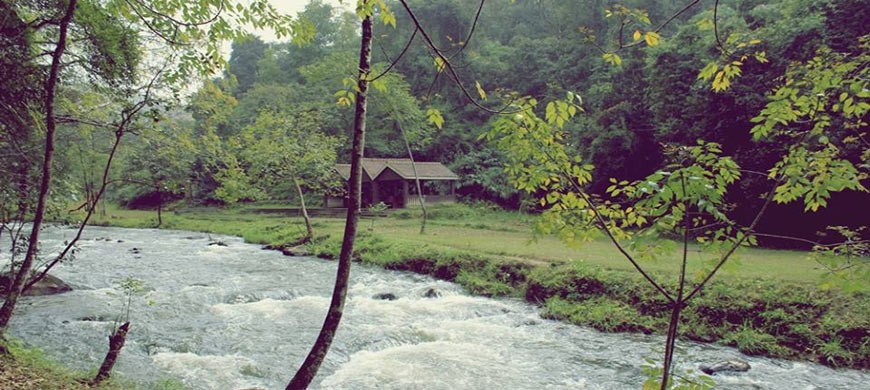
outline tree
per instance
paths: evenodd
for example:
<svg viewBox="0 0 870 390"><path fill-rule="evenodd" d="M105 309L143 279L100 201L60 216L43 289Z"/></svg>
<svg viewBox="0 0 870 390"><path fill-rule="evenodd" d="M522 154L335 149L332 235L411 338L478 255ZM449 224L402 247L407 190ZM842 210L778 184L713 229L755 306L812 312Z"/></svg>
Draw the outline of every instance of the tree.
<svg viewBox="0 0 870 390"><path fill-rule="evenodd" d="M121 168L118 183L127 193L122 195L128 207L155 206L157 211L157 228L162 224L162 209L164 204L171 199L177 199L185 194L188 189L191 171L197 151L192 134L192 128L181 125L173 120L168 120L141 131L134 140L126 154L125 164Z"/></svg>
<svg viewBox="0 0 870 390"><path fill-rule="evenodd" d="M36 250L41 226L44 217L51 178L51 168L54 149L54 133L56 129L56 122L54 111L54 99L62 57L66 48L66 42L69 26L75 10L77 0L70 0L58 24L58 35L57 44L52 54L51 65L45 85L44 99L45 113L45 149L43 157L41 178L35 211L26 253L24 258L16 274L3 305L0 309L0 339L4 339L4 334L18 299L22 293L25 285L25 280L29 273L36 255ZM5 352L5 346L0 352Z"/></svg>
<svg viewBox="0 0 870 390"><path fill-rule="evenodd" d="M728 216L727 192L744 176L740 166L723 152L721 145L698 140L695 144L667 144L668 165L645 178L635 181L612 179L605 198L595 195L587 189L592 180L594 166L569 152L563 128L566 122L583 110L575 94L568 93L567 98L547 103L543 119L536 114L537 100L525 98L517 101L522 113L499 118L486 136L507 155L506 172L517 188L536 197L545 211L536 229L539 234L555 234L567 242L580 242L591 238L594 231L602 233L669 304L671 312L662 368L650 371L662 377L659 381L652 377L644 386L666 388L679 384L688 385L682 377L672 378L672 361L681 312L741 246L755 244L760 221L771 204L802 200L806 211L815 211L826 206L833 193L846 190L866 191L867 170L848 160L849 147L861 147L866 162L868 144L862 141L863 118L870 107L866 85L866 59L845 57L822 49L806 63L794 65L786 75L785 81L768 96L768 103L752 121L755 125L750 132L755 140L772 137L787 146L774 164L766 168L768 189L760 194L764 200L749 223L744 226ZM665 282L647 272L639 261L637 253L656 253L643 238L657 237L662 233L678 235L683 243L677 283ZM716 254L716 259L693 281L686 271L689 242L694 240ZM851 258L840 263L849 269L868 264ZM633 252L625 242L643 248ZM700 79L709 80L712 75L702 72Z"/></svg>
<svg viewBox="0 0 870 390"><path fill-rule="evenodd" d="M239 138L240 158L247 167L247 174L258 188L264 192L290 182L295 189L299 199L307 233L301 241L306 242L313 238L314 232L306 205L303 187L325 189L329 187L336 157L335 152L336 139L326 135L319 129L320 115L319 111L308 111L298 112L286 111L280 113L266 110L261 112L254 123L244 129Z"/></svg>
<svg viewBox="0 0 870 390"><path fill-rule="evenodd" d="M266 45L258 36L250 36L232 42L232 55L228 62L228 73L233 75L239 81L232 95L237 97L243 95L254 83L257 77L258 63L265 55Z"/></svg>
<svg viewBox="0 0 870 390"><path fill-rule="evenodd" d="M325 320L316 340L303 363L286 387L289 390L306 389L315 376L328 351L341 320L348 288L353 247L358 225L362 185L362 160L365 144L367 97L371 69L372 19L378 10L381 20L385 23L395 23L395 18L383 0L360 0L357 5L357 13L362 20L361 25L359 64L356 87L353 138L351 153L351 170L348 182L349 192L349 201L343 238L339 256L336 279L330 304Z"/></svg>
<svg viewBox="0 0 870 390"><path fill-rule="evenodd" d="M157 77L165 73L170 83L178 83L194 73L208 73L220 62L220 40L242 36L240 29L233 28L231 22L247 23L259 27L271 27L281 36L297 31L302 27L290 18L279 14L266 1L258 0L251 8L239 7L224 1L184 2L150 2L67 0L48 7L38 1L17 2L14 8L3 6L4 17L11 16L12 23L25 21L20 15L26 15L25 28L12 29L13 41L29 43L28 38L37 34L45 47L30 53L29 63L36 64L45 56L50 56L50 66L46 69L39 115L45 132L39 187L27 249L0 312L0 340L3 335L19 298L26 286L36 256L40 230L45 216L51 184L57 122L55 103L61 72L73 75L77 65L83 75L103 82L110 87L124 81L136 84L136 70L139 63L138 38L142 34L154 38L157 46L165 45L154 50L167 49L169 60L179 58L168 72L163 66L148 83L148 92ZM150 93L144 92L146 99L123 107L116 135L116 147L128 125L144 107ZM68 54L75 59L64 64L64 54ZM62 260L61 256L51 262L50 267ZM24 112L16 111L18 117L25 118ZM78 237L87 220L87 216L78 233ZM88 217L94 211L90 207ZM67 249L76 243L74 239Z"/></svg>

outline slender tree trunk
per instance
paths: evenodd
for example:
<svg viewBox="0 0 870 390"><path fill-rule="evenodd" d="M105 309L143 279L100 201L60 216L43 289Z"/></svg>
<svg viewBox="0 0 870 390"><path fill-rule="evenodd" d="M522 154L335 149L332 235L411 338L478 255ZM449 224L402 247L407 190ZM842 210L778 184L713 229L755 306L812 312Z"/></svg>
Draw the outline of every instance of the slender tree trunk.
<svg viewBox="0 0 870 390"><path fill-rule="evenodd" d="M301 390L307 388L315 376L327 353L342 317L348 286L354 240L356 236L361 198L362 170L361 161L364 153L366 114L366 102L368 83L367 78L370 71L372 32L371 16L366 16L362 21L358 88L356 102L349 184L350 190L345 229L339 259L335 284L330 306L319 335L307 357L285 389L290 390Z"/></svg>
<svg viewBox="0 0 870 390"><path fill-rule="evenodd" d="M130 322L128 321L121 325L109 338L109 349L101 365L97 374L91 382L91 386L96 386L105 380L109 378L112 369L125 343L127 334L129 330Z"/></svg>
<svg viewBox="0 0 870 390"><path fill-rule="evenodd" d="M15 257L16 249L21 243L20 239L21 235L21 229L30 206L29 199L29 193L30 189L29 180L29 164L25 163L20 165L18 172L19 177L18 190L18 208L14 223L18 225L15 234L10 228L10 239L12 243L12 248L10 248L10 264L9 275L16 275L15 262ZM2 336L2 331L0 331L0 336Z"/></svg>
<svg viewBox="0 0 870 390"><path fill-rule="evenodd" d="M675 350L675 345L678 334L678 328L682 309L685 303L684 298L686 268L688 255L688 246L690 225L689 204L683 202L683 220L684 224L682 261L678 284L678 289L676 298L673 304L672 313L669 324L669 328L666 340L665 353L660 390L665 390L669 388L669 383L671 376L673 357ZM685 185L685 177L681 177L683 194L686 192Z"/></svg>
<svg viewBox="0 0 870 390"><path fill-rule="evenodd" d="M51 167L53 158L56 124L54 114L54 101L61 61L66 45L68 28L74 14L77 0L69 0L64 16L60 19L58 42L52 56L52 61L48 78L45 85L45 94L44 98L45 108L46 132L44 156L41 181L27 252L10 288L5 301L0 311L0 339L3 339L6 329L22 291L36 255L40 229L44 216L51 178Z"/></svg>
<svg viewBox="0 0 870 390"><path fill-rule="evenodd" d="M161 186L158 186L157 189L157 226L155 227L160 227L162 224L162 202L163 204Z"/></svg>
<svg viewBox="0 0 870 390"><path fill-rule="evenodd" d="M402 126L397 121L396 124L403 138L409 158L411 161L412 168L414 175L416 188L419 202L422 212L422 220L420 230L420 235L424 234L427 221L427 212L418 173L417 172L416 165L411 148L406 134Z"/></svg>
<svg viewBox="0 0 870 390"><path fill-rule="evenodd" d="M301 210L306 227L307 232L305 237L302 240L303 244L309 241L313 238L314 233L313 228L310 217L308 213L302 190L298 180L295 177L293 180L298 194L301 206Z"/></svg>

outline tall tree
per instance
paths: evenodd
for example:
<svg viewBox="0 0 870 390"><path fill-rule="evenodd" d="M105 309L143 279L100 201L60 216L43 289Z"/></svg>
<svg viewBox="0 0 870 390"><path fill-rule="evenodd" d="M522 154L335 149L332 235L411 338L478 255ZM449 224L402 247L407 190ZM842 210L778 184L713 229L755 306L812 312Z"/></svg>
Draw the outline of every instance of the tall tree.
<svg viewBox="0 0 870 390"><path fill-rule="evenodd" d="M51 185L57 123L55 101L62 70L73 76L75 68L88 77L103 81L110 86L126 81L137 83L136 68L138 61L137 35L142 34L155 38L155 45L163 44L170 53L179 53L178 60L167 73L167 81L178 83L186 77L199 72L207 73L222 62L219 53L221 40L241 37L241 29L233 28L231 22L248 22L256 27L269 27L275 29L279 36L298 31L301 26L290 18L277 13L273 7L263 0L257 0L251 8L239 7L225 1L208 1L193 3L165 2L111 1L98 3L90 0L69 0L58 2L51 8L38 1L23 1L15 3L12 14L23 15L33 19L26 22L28 33L40 34L40 40L46 42L44 53L36 52L36 59L48 54L51 59L44 82L40 112L45 133L39 189L25 256L14 277L8 294L0 311L0 338L2 338L35 260L41 227L45 216L47 201ZM144 106L137 104L123 107L121 129L116 132L116 146L126 126ZM67 52L76 59L67 63L62 62ZM83 35L70 40L70 33ZM174 55L170 54L165 58L174 59ZM8 14L4 3L4 17ZM164 73L163 67L156 75Z"/></svg>
<svg viewBox="0 0 870 390"><path fill-rule="evenodd" d="M372 28L372 19L377 11L385 23L395 23L395 18L383 0L358 0L357 13L362 19L361 26L360 47L355 99L355 108L351 157L351 170L348 182L349 192L349 200L335 283L331 300L325 320L317 338L303 363L286 387L289 390L306 389L314 378L328 351L334 338L342 317L348 289L351 263L361 204L362 180L362 161L365 144L367 97L371 67L371 55L373 35Z"/></svg>
<svg viewBox="0 0 870 390"><path fill-rule="evenodd" d="M257 36L248 36L243 39L237 40L232 43L232 54L228 62L228 73L232 74L236 79L239 82L233 91L233 95L238 97L244 94L255 82L257 78L258 62L265 57L266 44Z"/></svg>
<svg viewBox="0 0 870 390"><path fill-rule="evenodd" d="M300 241L307 242L312 238L314 233L306 204L303 188L324 190L328 188L333 178L332 172L336 158L335 151L336 139L326 135L319 128L320 116L318 111L284 112L261 111L256 121L245 129L240 137L240 154L247 167L249 177L264 193L275 188L287 188L286 183L291 183L299 200L306 227L307 235Z"/></svg>
<svg viewBox="0 0 870 390"><path fill-rule="evenodd" d="M62 58L65 50L68 30L75 11L77 0L70 0L66 6L59 22L57 43L52 55L50 70L44 87L45 127L45 147L43 156L40 186L30 234L28 248L24 258L10 286L4 303L0 310L0 339L4 338L4 333L11 317L18 300L23 291L27 277L35 259L41 225L44 217L51 178L51 171L54 148L54 133L56 129L56 120L54 110L55 95Z"/></svg>

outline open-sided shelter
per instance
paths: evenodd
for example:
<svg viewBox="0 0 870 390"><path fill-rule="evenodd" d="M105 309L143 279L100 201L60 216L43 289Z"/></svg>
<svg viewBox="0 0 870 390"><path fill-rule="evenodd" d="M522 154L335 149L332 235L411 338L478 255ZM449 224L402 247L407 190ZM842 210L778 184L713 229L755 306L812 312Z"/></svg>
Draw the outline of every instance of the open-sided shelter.
<svg viewBox="0 0 870 390"><path fill-rule="evenodd" d="M413 162L409 159L362 158L362 164L363 178L362 207L368 207L383 201L392 208L402 208L417 203L415 178L420 179L424 202L427 204L455 202L455 182L460 178L440 162ZM347 198L327 197L325 201L325 207L347 207ZM346 184L350 176L350 164L336 164L335 169Z"/></svg>

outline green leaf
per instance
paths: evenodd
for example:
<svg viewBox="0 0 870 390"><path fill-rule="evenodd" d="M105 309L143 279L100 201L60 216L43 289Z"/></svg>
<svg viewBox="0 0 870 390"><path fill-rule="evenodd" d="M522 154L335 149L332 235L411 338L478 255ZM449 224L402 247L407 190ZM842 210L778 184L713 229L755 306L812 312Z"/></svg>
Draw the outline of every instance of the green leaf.
<svg viewBox="0 0 870 390"><path fill-rule="evenodd" d="M444 120L439 110L434 108L429 108L427 111L427 115L429 122L436 126L440 130L443 126Z"/></svg>
<svg viewBox="0 0 870 390"><path fill-rule="evenodd" d="M705 81L710 79L716 72L719 68L718 62L712 61L705 66L701 71L697 77L697 78Z"/></svg>
<svg viewBox="0 0 870 390"><path fill-rule="evenodd" d="M487 95L485 91L482 87L480 83L477 81L475 81L475 84L478 94L482 100L487 100Z"/></svg>
<svg viewBox="0 0 870 390"><path fill-rule="evenodd" d="M603 55L603 59L609 63L610 63L615 66L620 66L622 62L621 58L618 54L614 53L606 53L604 54Z"/></svg>
<svg viewBox="0 0 870 390"><path fill-rule="evenodd" d="M441 73L445 68L446 64L443 58L439 56L434 57L434 61L436 68L436 72Z"/></svg>
<svg viewBox="0 0 870 390"><path fill-rule="evenodd" d="M651 47L656 46L660 43L660 38L661 38L659 34L653 31L649 31L645 33L644 38L646 43Z"/></svg>

